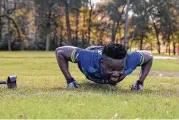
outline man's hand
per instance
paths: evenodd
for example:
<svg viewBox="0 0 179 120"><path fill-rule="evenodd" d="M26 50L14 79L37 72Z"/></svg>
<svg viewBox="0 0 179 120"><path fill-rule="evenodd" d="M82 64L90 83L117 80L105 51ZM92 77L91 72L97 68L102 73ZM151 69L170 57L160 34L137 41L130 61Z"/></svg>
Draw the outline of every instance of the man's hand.
<svg viewBox="0 0 179 120"><path fill-rule="evenodd" d="M136 83L131 86L131 90L143 91L143 83L138 80Z"/></svg>
<svg viewBox="0 0 179 120"><path fill-rule="evenodd" d="M74 81L70 82L67 86L67 88L80 88L80 84L78 83L76 82L78 81Z"/></svg>

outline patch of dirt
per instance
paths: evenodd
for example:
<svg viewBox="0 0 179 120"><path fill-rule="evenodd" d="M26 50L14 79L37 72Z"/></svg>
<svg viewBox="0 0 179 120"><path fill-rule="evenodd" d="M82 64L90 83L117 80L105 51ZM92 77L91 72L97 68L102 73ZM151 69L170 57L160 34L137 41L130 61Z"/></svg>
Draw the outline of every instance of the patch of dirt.
<svg viewBox="0 0 179 120"><path fill-rule="evenodd" d="M156 76L163 77L161 76L168 77L179 77L179 72L169 72L159 71L161 72L157 71L151 71L149 74L149 76Z"/></svg>

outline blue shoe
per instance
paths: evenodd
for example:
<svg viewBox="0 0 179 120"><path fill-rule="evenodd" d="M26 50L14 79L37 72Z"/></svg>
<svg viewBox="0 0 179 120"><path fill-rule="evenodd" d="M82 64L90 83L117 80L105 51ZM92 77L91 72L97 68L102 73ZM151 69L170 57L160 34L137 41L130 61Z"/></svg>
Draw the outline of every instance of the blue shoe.
<svg viewBox="0 0 179 120"><path fill-rule="evenodd" d="M67 88L80 88L80 84L75 81L71 82L67 85Z"/></svg>

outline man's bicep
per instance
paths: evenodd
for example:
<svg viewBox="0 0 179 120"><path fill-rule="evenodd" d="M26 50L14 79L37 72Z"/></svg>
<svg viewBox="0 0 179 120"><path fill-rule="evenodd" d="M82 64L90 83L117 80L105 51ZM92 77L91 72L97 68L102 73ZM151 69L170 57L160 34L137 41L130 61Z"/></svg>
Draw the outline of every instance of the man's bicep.
<svg viewBox="0 0 179 120"><path fill-rule="evenodd" d="M153 57L150 53L144 52L140 54L144 55L143 56L143 60L144 58L143 63L144 64L145 64L151 61L153 61Z"/></svg>
<svg viewBox="0 0 179 120"><path fill-rule="evenodd" d="M64 46L62 47L58 47L56 50L56 55L58 56L62 56L66 59L70 61L71 61L72 54L75 49L78 49L76 47L70 46Z"/></svg>

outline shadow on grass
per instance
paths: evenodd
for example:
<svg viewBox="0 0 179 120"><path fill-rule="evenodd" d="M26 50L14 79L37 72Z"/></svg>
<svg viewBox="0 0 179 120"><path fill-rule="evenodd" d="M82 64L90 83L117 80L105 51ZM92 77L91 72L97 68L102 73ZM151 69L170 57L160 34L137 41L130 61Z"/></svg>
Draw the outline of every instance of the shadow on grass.
<svg viewBox="0 0 179 120"><path fill-rule="evenodd" d="M131 91L129 86L124 88L122 85L122 87L118 85L118 86L111 88L110 85L104 84L97 84L93 82L89 81L81 83L81 88L77 89L69 89L65 87L46 87L48 88L42 87L24 86L20 86L16 89L8 89L4 87L0 87L0 95L14 94L27 95L27 96L35 93L44 93L48 94L48 92L55 93L59 93L60 92L64 94L68 93L72 93L77 92L82 94L86 93L103 94L112 94L116 95L125 94L132 94L137 95L135 94L152 95L169 96L179 96L179 92L178 91L174 91L167 89L160 89L156 90L152 89L144 89L144 91L142 92L135 91Z"/></svg>
<svg viewBox="0 0 179 120"><path fill-rule="evenodd" d="M44 88L38 88L44 91L56 92L57 91L74 91L82 93L86 92L97 93L102 93L107 94L109 93L112 94L110 93L115 94L133 94L137 93L136 94L140 93L141 95L141 93L144 94L150 94L155 93L155 91L148 89L147 88L144 92L132 91L131 92L130 87L122 88L120 86L112 87L110 85L106 84L99 84L89 81L81 83L80 82L81 88L75 89L77 88L71 89L70 89L63 87L47 88L48 89Z"/></svg>
<svg viewBox="0 0 179 120"><path fill-rule="evenodd" d="M81 83L80 82L81 87L77 89L76 88L72 89L69 89L65 87L40 87L34 86L36 87L32 86L19 86L18 88L14 89L8 89L5 87L0 86L0 92L13 92L11 91L23 93L24 92L30 93L31 92L37 91L50 92L67 91L72 91L85 92L106 93L127 93L125 94L130 93L140 93L136 91L131 91L130 88L131 87L121 88L119 85L115 87L111 87L110 85L106 84L99 84L89 81ZM148 89L144 89L146 90L142 93L152 93L156 92L156 91Z"/></svg>
<svg viewBox="0 0 179 120"><path fill-rule="evenodd" d="M148 89L146 89L146 90L142 92L136 91L131 91L130 87L129 86L125 88L121 88L121 86L112 87L109 85L102 84L98 84L90 82L86 82L81 84L83 87L81 88L85 90L84 91L100 92L108 93L121 94L119 93L126 94L131 94L138 93L136 94L141 93L143 94L148 93L146 94L154 93L155 91Z"/></svg>
<svg viewBox="0 0 179 120"><path fill-rule="evenodd" d="M137 95L135 94L151 95L169 96L179 96L179 92L177 91L175 91L167 89L161 89L155 90L146 88L146 90L144 87L144 91L141 92L137 91L131 91L130 87L129 86L125 88L120 86L119 85L113 88L112 89L109 85L105 84L97 84L93 82L89 81L81 83L80 82L81 88L77 89L69 89L60 87L45 89L47 90L43 89L46 91L56 92L57 91L73 91L81 93L89 92L92 93L109 94L132 94Z"/></svg>

